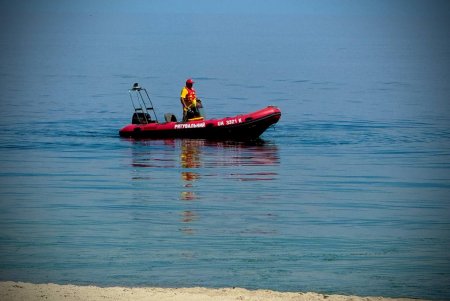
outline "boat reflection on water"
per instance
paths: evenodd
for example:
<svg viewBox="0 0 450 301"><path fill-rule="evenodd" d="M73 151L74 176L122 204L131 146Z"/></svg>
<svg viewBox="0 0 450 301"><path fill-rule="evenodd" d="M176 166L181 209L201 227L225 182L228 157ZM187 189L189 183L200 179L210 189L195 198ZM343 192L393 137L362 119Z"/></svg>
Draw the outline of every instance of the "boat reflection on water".
<svg viewBox="0 0 450 301"><path fill-rule="evenodd" d="M180 162L182 169L181 173L181 177L183 181L183 186L184 188L181 192L180 199L186 201L192 201L198 199L198 197L195 191L190 189L192 189L194 185L194 182L200 179L200 174L190 169L195 169L201 167L201 163L200 158L201 147L197 145L196 140L182 140L181 147Z"/></svg>
<svg viewBox="0 0 450 301"><path fill-rule="evenodd" d="M145 140L133 141L139 146L133 149L133 157L132 166L136 168L133 180L144 180L152 182L152 188L167 189L171 185L176 185L174 181L174 172L178 173L179 184L178 189L178 199L183 202L184 209L181 213L182 226L180 230L186 234L195 234L194 225L200 218L195 203L201 200L217 197L217 192L212 191L208 186L227 185L232 189L240 182L257 181L271 181L278 178L279 155L277 146L262 140L250 143L215 141L196 139L173 139L169 140ZM226 184L226 180L234 182ZM173 191L177 189L169 188Z"/></svg>

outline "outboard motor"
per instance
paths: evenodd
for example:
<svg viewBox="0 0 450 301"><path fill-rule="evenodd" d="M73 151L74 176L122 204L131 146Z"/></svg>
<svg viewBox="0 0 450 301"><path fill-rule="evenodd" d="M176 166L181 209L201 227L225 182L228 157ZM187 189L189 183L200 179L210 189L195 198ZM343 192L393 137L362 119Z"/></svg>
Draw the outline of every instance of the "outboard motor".
<svg viewBox="0 0 450 301"><path fill-rule="evenodd" d="M132 117L132 124L144 124L153 123L156 121L151 120L150 114L146 113L139 112L135 112Z"/></svg>

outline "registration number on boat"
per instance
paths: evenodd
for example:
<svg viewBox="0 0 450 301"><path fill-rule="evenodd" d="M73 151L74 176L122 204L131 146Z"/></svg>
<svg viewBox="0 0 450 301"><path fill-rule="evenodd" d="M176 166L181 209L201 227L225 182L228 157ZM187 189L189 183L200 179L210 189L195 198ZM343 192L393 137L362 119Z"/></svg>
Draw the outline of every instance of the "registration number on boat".
<svg viewBox="0 0 450 301"><path fill-rule="evenodd" d="M238 124L236 123L241 123L242 121L242 119L240 118L233 118L235 119L231 119L223 121L218 121L217 126L229 125Z"/></svg>

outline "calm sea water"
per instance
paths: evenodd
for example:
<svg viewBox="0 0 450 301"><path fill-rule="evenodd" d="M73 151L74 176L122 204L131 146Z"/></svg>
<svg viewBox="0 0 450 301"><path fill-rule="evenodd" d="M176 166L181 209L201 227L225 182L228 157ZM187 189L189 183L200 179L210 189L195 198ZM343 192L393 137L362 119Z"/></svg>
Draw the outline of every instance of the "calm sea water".
<svg viewBox="0 0 450 301"><path fill-rule="evenodd" d="M187 286L264 288L276 290L450 299L450 131L449 117L450 57L449 32L444 19L419 16L267 15L233 14L205 16L134 14L43 14L5 15L2 21L10 30L1 30L0 111L0 280L83 284L174 287ZM130 121L132 110L127 91L135 81L148 88L160 119L166 111L180 115L179 93L186 77L193 77L209 117L231 116L271 105L279 106L283 114L279 123L262 135L263 141L248 144L197 140L129 140L118 138L118 129Z"/></svg>

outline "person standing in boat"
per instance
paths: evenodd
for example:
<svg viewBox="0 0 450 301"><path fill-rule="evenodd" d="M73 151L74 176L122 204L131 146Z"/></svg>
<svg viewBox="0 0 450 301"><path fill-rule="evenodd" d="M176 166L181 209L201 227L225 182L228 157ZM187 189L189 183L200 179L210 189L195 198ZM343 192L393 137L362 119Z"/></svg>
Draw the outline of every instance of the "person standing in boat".
<svg viewBox="0 0 450 301"><path fill-rule="evenodd" d="M186 85L182 89L180 98L183 108L183 122L187 121L192 118L201 117L199 109L201 106L201 100L196 97L196 93L193 87L194 81L190 78L186 80Z"/></svg>

